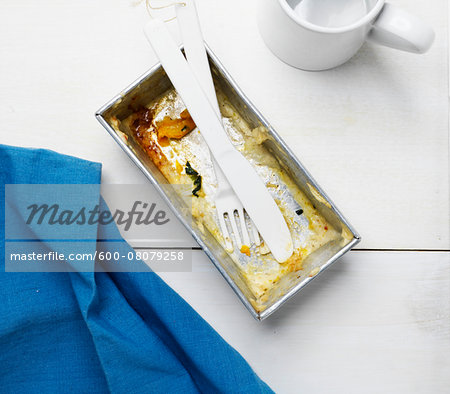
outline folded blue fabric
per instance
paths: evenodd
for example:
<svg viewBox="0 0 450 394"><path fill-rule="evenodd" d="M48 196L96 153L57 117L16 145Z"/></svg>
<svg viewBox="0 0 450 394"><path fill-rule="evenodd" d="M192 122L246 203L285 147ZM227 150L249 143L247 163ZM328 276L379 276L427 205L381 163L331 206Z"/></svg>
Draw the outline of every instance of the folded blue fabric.
<svg viewBox="0 0 450 394"><path fill-rule="evenodd" d="M218 335L187 303L172 290L154 272L132 273L27 273L5 272L5 228L1 227L0 316L0 392L5 393L159 393L221 392L240 393L265 393L272 392L268 386L258 378L243 358ZM0 145L0 169L1 183L0 198L1 224L5 218L5 184L100 184L102 165L44 150L19 148ZM120 237L115 225L98 228L98 239L108 239ZM119 246L126 254L133 250L123 241ZM100 247L93 241L92 248ZM98 194L99 204L104 204ZM109 245L102 243L104 249Z"/></svg>

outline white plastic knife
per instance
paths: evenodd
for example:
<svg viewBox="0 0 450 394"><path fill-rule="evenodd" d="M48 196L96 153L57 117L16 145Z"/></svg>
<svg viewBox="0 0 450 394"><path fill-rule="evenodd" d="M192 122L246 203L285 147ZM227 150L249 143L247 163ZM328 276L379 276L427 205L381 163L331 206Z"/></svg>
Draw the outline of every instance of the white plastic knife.
<svg viewBox="0 0 450 394"><path fill-rule="evenodd" d="M275 258L279 262L284 262L292 255L293 251L292 239L286 222L279 209L263 182L250 164L234 147L223 129L222 124L213 107L200 85L186 60L172 38L164 22L158 19L151 19L144 28L145 35L153 48L170 80L183 101L196 124L200 130L214 157L260 233Z"/></svg>

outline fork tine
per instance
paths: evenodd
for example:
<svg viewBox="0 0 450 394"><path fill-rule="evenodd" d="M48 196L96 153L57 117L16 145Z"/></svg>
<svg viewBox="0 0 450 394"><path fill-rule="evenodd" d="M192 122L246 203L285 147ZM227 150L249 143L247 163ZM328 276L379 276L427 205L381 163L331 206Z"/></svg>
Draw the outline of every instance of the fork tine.
<svg viewBox="0 0 450 394"><path fill-rule="evenodd" d="M250 239L246 222L245 214L243 209L238 209L240 210L237 210L240 221L241 232L242 234L243 244L249 246L251 245L251 243Z"/></svg>
<svg viewBox="0 0 450 394"><path fill-rule="evenodd" d="M222 234L223 237L225 241L225 245L226 249L229 253L233 251L233 247L232 240L228 231L228 229L226 225L224 214L223 212L218 212L218 218Z"/></svg>
<svg viewBox="0 0 450 394"><path fill-rule="evenodd" d="M238 224L233 211L231 214L228 214L229 220L230 218L230 223L233 231L236 244L237 248L239 249L242 247L242 243L241 236L238 229Z"/></svg>

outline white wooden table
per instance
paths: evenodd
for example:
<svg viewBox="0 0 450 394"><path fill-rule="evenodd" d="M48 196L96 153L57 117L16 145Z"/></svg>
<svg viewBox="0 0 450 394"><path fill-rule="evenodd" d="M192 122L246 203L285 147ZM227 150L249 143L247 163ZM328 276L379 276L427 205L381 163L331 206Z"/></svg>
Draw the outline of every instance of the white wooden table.
<svg viewBox="0 0 450 394"><path fill-rule="evenodd" d="M271 122L363 237L362 243L264 323L255 322L201 251L195 251L193 273L164 273L160 275L241 353L261 376L279 393L450 393L450 255L449 212L448 49L447 1L391 0L432 23L437 31L436 43L428 55L416 56L366 44L355 58L338 69L320 73L309 73L291 68L272 56L259 37L255 20L256 0L197 0L206 40L253 102ZM103 163L103 183L140 183L147 182L93 117L94 111L157 61L141 32L147 16L142 5L133 6L130 0L39 0L2 0L0 7L0 89L1 143L45 148Z"/></svg>

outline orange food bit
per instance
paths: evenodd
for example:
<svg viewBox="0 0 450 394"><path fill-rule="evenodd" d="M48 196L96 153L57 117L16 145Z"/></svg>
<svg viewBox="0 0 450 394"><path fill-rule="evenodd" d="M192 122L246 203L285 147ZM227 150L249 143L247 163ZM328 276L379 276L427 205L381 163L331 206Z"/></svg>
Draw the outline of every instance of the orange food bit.
<svg viewBox="0 0 450 394"><path fill-rule="evenodd" d="M161 121L157 122L156 127L159 140L165 137L170 138L176 139L180 139L193 130L196 126L188 111L184 110L180 115L180 118L173 119L167 116Z"/></svg>
<svg viewBox="0 0 450 394"><path fill-rule="evenodd" d="M178 159L175 164L176 164L176 169L179 175L180 174L181 174L183 170L183 166L178 162Z"/></svg>
<svg viewBox="0 0 450 394"><path fill-rule="evenodd" d="M165 137L160 137L162 138L158 138L158 141L161 146L165 147L170 145L170 141L169 138Z"/></svg>
<svg viewBox="0 0 450 394"><path fill-rule="evenodd" d="M250 256L250 250L249 246L245 245L242 245L241 249L240 247L240 252L247 255L248 256Z"/></svg>
<svg viewBox="0 0 450 394"><path fill-rule="evenodd" d="M185 111L182 111L180 115L181 119L191 119L191 117L187 109L183 110Z"/></svg>

